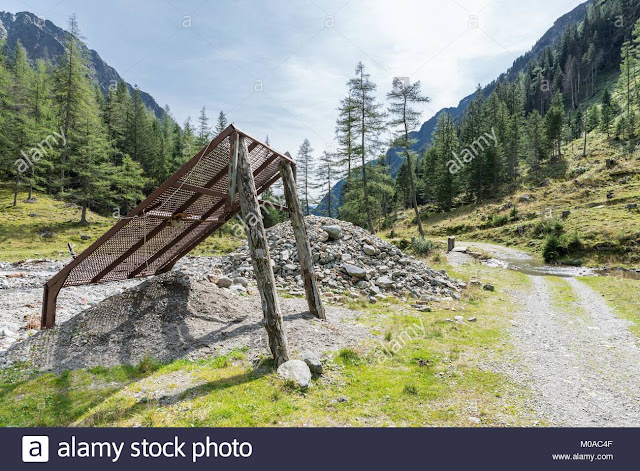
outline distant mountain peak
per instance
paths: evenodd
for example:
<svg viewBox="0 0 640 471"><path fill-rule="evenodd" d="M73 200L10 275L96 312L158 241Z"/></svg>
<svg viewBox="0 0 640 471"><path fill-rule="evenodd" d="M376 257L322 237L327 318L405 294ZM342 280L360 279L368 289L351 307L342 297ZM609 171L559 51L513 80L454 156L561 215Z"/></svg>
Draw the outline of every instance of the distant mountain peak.
<svg viewBox="0 0 640 471"><path fill-rule="evenodd" d="M66 31L52 22L27 11L19 12L15 14L2 11L0 15L0 40L4 40L9 48L14 49L19 40L25 48L31 61L42 58L55 61L57 57L63 55L65 51L63 43ZM122 79L118 72L105 61L100 56L95 50L90 49L81 41L82 45L86 48L91 64L90 76L105 94L113 82L117 83ZM153 111L159 117L163 116L163 110L150 94L140 90L141 97L146 107ZM127 82L129 89L133 92L133 86Z"/></svg>

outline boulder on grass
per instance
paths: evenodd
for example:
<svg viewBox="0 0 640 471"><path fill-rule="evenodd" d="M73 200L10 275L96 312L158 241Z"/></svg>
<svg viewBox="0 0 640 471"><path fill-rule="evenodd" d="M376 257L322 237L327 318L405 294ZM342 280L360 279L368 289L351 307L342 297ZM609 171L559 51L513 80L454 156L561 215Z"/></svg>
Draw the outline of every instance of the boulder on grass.
<svg viewBox="0 0 640 471"><path fill-rule="evenodd" d="M303 360L289 360L289 361L282 363L277 370L278 377L284 381L290 383L297 388L305 390L309 387L311 380L311 372L309 367Z"/></svg>
<svg viewBox="0 0 640 471"><path fill-rule="evenodd" d="M344 262L343 267L344 269L348 275L357 278L361 279L366 277L366 270L357 266L351 264L345 263Z"/></svg>
<svg viewBox="0 0 640 471"><path fill-rule="evenodd" d="M314 353L309 351L305 351L307 352L302 353L301 358L308 366L312 374L317 375L322 375L323 371L323 367L321 361L318 356Z"/></svg>

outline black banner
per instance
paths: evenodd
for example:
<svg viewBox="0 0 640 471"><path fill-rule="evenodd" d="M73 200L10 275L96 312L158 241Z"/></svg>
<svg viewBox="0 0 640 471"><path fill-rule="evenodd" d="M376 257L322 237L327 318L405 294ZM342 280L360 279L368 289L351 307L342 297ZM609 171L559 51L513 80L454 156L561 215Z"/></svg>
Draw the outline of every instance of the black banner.
<svg viewBox="0 0 640 471"><path fill-rule="evenodd" d="M639 469L640 429L510 429L506 428L432 429L204 429L157 429L135 428L123 429L75 428L0 428L2 458L0 469L63 469L67 470L150 469L158 470L195 469L255 470L259 467L267 469L339 470L346 469L468 469L462 467L489 469Z"/></svg>

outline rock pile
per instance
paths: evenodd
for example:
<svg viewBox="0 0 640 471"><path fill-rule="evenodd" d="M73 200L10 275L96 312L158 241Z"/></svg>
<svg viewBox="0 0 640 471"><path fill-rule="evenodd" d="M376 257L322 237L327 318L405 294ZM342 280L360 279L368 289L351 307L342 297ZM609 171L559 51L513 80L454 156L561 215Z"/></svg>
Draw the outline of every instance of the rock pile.
<svg viewBox="0 0 640 471"><path fill-rule="evenodd" d="M458 291L465 284L448 278L444 271L435 271L422 262L406 254L391 244L350 223L329 218L308 215L305 219L317 277L322 291L336 295L348 295L354 298L366 296L373 302L388 295L417 298L426 301L438 300L445 297L459 297ZM267 235L277 287L293 294L301 294L303 285L291 223L286 222L268 229ZM237 285L246 283L247 279L253 280L253 267L246 243L236 252L220 258L213 264L222 276L213 280L233 290L242 291Z"/></svg>

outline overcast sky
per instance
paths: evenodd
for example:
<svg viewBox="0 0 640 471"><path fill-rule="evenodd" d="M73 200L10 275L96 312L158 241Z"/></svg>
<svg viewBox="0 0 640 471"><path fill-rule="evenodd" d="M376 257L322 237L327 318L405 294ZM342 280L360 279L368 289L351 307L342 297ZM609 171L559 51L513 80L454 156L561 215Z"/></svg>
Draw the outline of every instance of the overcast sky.
<svg viewBox="0 0 640 471"><path fill-rule="evenodd" d="M527 51L558 17L580 4L582 0L349 0L170 0L116 0L112 1L64 0L3 0L0 9L12 12L28 10L65 27L68 16L75 12L88 46L95 50L129 82L150 93L161 106L169 105L175 118L182 124L189 114L194 121L202 105L206 106L212 122L221 108L238 127L261 140L268 134L275 149L295 153L303 139L308 138L318 153L333 142L337 107L357 62L361 59L377 84L380 98L391 88L393 76L407 76L412 82L421 81L423 90L433 101L424 107L424 120L443 107L457 105L459 100L473 91L478 83L485 84L507 69L516 57Z"/></svg>

